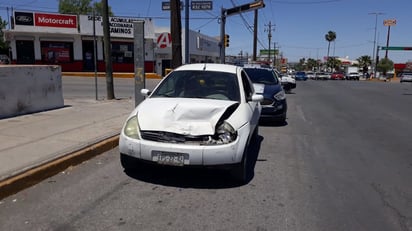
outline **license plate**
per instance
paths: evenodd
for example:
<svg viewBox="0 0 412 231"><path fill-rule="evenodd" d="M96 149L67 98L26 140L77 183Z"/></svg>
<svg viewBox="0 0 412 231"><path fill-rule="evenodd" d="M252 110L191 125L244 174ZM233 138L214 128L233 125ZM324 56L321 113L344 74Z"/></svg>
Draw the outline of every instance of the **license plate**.
<svg viewBox="0 0 412 231"><path fill-rule="evenodd" d="M188 154L182 153L165 152L157 151L153 151L152 154L152 159L153 161L158 163L159 164L168 165L179 166L183 166L184 164L188 164L189 161Z"/></svg>

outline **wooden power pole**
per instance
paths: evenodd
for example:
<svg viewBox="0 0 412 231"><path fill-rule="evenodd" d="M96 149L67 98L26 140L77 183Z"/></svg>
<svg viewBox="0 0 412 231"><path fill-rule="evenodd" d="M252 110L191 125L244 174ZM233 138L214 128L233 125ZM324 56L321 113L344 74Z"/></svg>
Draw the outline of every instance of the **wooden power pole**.
<svg viewBox="0 0 412 231"><path fill-rule="evenodd" d="M112 63L110 34L109 17L108 4L108 0L102 0L103 13L103 31L104 49L104 53L106 72L106 79L107 95L107 99L110 100L115 99L114 93L113 76Z"/></svg>
<svg viewBox="0 0 412 231"><path fill-rule="evenodd" d="M181 35L181 12L180 14L181 7L180 0L172 0L170 1L171 21L171 26L172 48L172 62L171 64L172 68L176 68L182 65L182 47L181 40L182 42ZM185 61L188 62L188 60Z"/></svg>

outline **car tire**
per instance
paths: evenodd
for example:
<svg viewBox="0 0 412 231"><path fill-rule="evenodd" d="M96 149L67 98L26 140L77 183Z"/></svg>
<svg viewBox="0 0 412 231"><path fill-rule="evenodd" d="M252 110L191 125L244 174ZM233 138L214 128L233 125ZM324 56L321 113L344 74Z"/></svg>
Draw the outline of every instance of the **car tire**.
<svg viewBox="0 0 412 231"><path fill-rule="evenodd" d="M138 161L137 163L137 160L135 158L128 155L122 154L120 154L120 161L121 165L126 171L136 169Z"/></svg>
<svg viewBox="0 0 412 231"><path fill-rule="evenodd" d="M242 159L242 161L232 169L231 173L234 179L241 184L245 184L249 181L251 176L250 161L248 157L249 156L250 148L250 143L256 142L258 138L258 127L257 125L254 131L250 140L245 148Z"/></svg>
<svg viewBox="0 0 412 231"><path fill-rule="evenodd" d="M239 164L235 165L231 171L231 175L232 175L235 181L241 184L245 184L247 182L248 178L247 157L247 151L245 151L243 155L242 160Z"/></svg>

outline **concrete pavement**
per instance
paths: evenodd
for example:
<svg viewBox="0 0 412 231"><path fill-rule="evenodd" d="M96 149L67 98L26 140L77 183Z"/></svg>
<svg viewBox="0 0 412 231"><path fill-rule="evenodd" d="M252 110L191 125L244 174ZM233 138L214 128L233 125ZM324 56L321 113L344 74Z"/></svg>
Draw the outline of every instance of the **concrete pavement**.
<svg viewBox="0 0 412 231"><path fill-rule="evenodd" d="M0 199L8 196L34 184L69 167L117 146L119 133L126 118L134 107L134 99L96 101L92 99L65 99L63 108L9 118L0 120Z"/></svg>

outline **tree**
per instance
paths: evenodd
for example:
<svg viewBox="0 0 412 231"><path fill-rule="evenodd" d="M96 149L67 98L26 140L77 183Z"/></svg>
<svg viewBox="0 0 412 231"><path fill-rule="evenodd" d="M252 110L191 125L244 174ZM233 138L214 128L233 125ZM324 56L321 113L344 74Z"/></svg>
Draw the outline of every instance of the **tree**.
<svg viewBox="0 0 412 231"><path fill-rule="evenodd" d="M362 70L364 74L368 72L368 67L372 64L372 60L370 56L366 55L362 56L358 58L357 57L358 64L359 62L359 67L363 69Z"/></svg>
<svg viewBox="0 0 412 231"><path fill-rule="evenodd" d="M336 57L329 57L327 61L327 66L335 70L340 70L340 68L342 64L340 60L335 58Z"/></svg>
<svg viewBox="0 0 412 231"><path fill-rule="evenodd" d="M6 28L7 24L7 22L0 17L0 53L5 54L3 53L8 54L9 50L9 45L4 39L4 34L3 30Z"/></svg>
<svg viewBox="0 0 412 231"><path fill-rule="evenodd" d="M326 33L325 36L326 41L328 41L328 47L327 54L327 58L329 58L330 47L330 43L336 40L336 32L332 31L328 31L327 35Z"/></svg>
<svg viewBox="0 0 412 231"><path fill-rule="evenodd" d="M318 64L317 60L313 59L314 58L310 58L308 59L307 60L307 66L308 70L313 70L316 66L317 68Z"/></svg>
<svg viewBox="0 0 412 231"><path fill-rule="evenodd" d="M92 0L59 0L59 13L66 14L88 15L91 15L94 8L96 16L97 15L103 15L103 10L102 3L100 2L96 2L92 4ZM113 17L113 14L111 9L109 6L109 15Z"/></svg>
<svg viewBox="0 0 412 231"><path fill-rule="evenodd" d="M294 68L298 71L303 71L305 70L305 66L306 60L305 58L302 58L298 61L300 62L296 64Z"/></svg>
<svg viewBox="0 0 412 231"><path fill-rule="evenodd" d="M383 74L385 77L388 71L393 70L394 66L394 62L391 60L387 58L382 58L384 59L381 59L377 65L377 69L378 71L383 73Z"/></svg>

